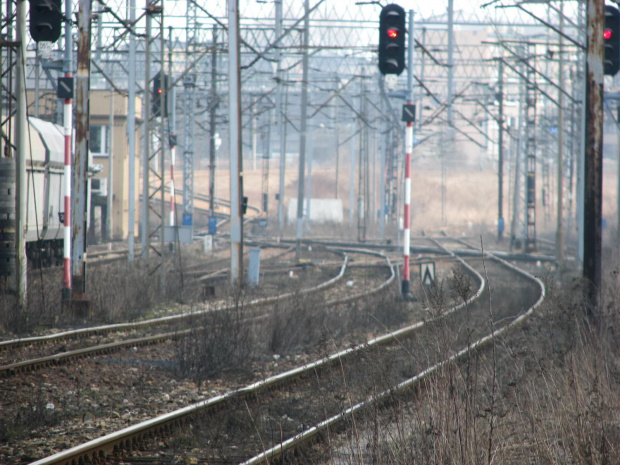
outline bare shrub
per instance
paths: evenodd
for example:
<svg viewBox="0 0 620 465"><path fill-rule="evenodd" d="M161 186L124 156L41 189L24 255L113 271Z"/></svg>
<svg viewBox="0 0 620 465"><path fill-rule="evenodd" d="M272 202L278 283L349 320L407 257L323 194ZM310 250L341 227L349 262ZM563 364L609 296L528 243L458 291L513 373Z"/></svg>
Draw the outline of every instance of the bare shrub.
<svg viewBox="0 0 620 465"><path fill-rule="evenodd" d="M465 360L449 363L421 383L418 402L411 402L411 394L393 396L390 408L376 420L367 414L364 438L356 434L347 447L348 458L333 463L367 463L370 455L372 463L393 464L478 464L482 463L531 464L565 463L604 464L620 463L620 424L618 417L620 406L620 362L611 333L589 325L581 280L560 288L548 287L548 300L531 319L487 348L473 353ZM451 354L447 341L453 336L448 325L433 327L436 341L425 341L429 354L417 352L417 356L430 356L433 345L444 356ZM459 284L451 287L458 289L468 288ZM463 292L458 299L467 297Z"/></svg>
<svg viewBox="0 0 620 465"><path fill-rule="evenodd" d="M266 328L268 339L267 348L272 353L281 353L319 341L322 337L322 330L326 317L325 310L315 296L301 294L298 288L293 297L286 300L277 302L270 313Z"/></svg>
<svg viewBox="0 0 620 465"><path fill-rule="evenodd" d="M131 320L141 317L158 301L159 281L157 276L153 276L146 266L136 266L126 263L115 262L111 264L98 267L96 273L88 274L87 293L91 300L94 316L102 321L107 322L122 320Z"/></svg>
<svg viewBox="0 0 620 465"><path fill-rule="evenodd" d="M178 374L195 382L199 385L206 380L227 373L236 373L248 371L251 366L255 343L251 325L244 307L244 295L236 291L233 295L233 308L219 311L210 312L195 316L191 325L193 329L190 334L183 338L177 344L176 357Z"/></svg>
<svg viewBox="0 0 620 465"><path fill-rule="evenodd" d="M42 273L36 270L28 274L29 290L26 307L20 307L16 294L4 294L0 300L0 328L8 332L20 335L30 333L42 327L58 324L61 311L61 292L62 274L58 272L50 272Z"/></svg>
<svg viewBox="0 0 620 465"><path fill-rule="evenodd" d="M339 319L345 331L350 333L357 332L364 332L383 331L407 321L410 316L410 309L407 304L401 301L397 286L393 286L383 290L379 293L364 297L346 304L346 309L339 313Z"/></svg>

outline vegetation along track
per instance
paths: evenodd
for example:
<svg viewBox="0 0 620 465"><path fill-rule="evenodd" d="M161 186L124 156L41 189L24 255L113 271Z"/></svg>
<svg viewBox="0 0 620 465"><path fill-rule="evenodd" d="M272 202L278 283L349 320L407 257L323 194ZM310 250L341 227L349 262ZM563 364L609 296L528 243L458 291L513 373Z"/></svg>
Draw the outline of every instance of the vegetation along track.
<svg viewBox="0 0 620 465"><path fill-rule="evenodd" d="M474 299L482 294L483 287L466 303L448 308L436 307L426 323L421 322L358 347L338 353L314 363L212 399L205 401L134 427L106 438L102 438L73 451L67 451L45 463L69 463L71 454L73 458L103 454L126 447L156 430L168 429L166 425L183 423L190 416L194 417L192 429L182 428L182 434L199 437L200 444L209 443L206 461L217 463L235 463L252 455L252 450L264 450L270 442L280 448L285 440L307 426L320 424L320 420L333 413L335 419L347 417L341 414L352 408L350 414L357 410L350 405L366 405L363 399L370 393L379 392L379 388L402 383L399 379L425 370L424 366L437 363L428 353L420 360L412 360L411 353L425 353L418 351L412 352L413 345L422 343L425 348L440 321L456 320L456 316L469 312L470 318L476 314ZM314 427L298 439L302 441L319 431ZM293 386L290 382L304 375L306 382ZM374 349L385 344L387 349ZM325 428L335 420L324 423ZM478 279L484 283L482 276L478 274ZM453 344L459 346L458 337ZM276 386L289 386L284 388L275 389ZM192 441L186 437L181 442ZM280 451L270 451L268 456ZM468 338L475 337L472 331ZM234 436L235 431L242 436Z"/></svg>
<svg viewBox="0 0 620 465"><path fill-rule="evenodd" d="M43 369L37 373L25 373L0 380L0 391L5 422L15 413L17 421L9 425L8 432L0 421L0 437L5 441L18 430L23 418L24 427L29 428L26 442L21 444L15 439L11 440L14 444L0 445L0 463L19 463L5 459L27 461L43 456L37 447L49 451L62 449L107 432L116 424L116 429L131 423L142 420L148 410L153 417L168 410L179 402L187 404L197 396L179 392L175 385L172 389L163 388L170 400L154 402L147 396L144 403L151 407L134 407L134 398L142 392L151 393L161 391L160 384L149 375L130 381L120 378L111 389L116 393L116 400L96 393L110 389L98 384L102 377L108 383L115 383L118 375L113 371L134 371L136 366L166 363L170 365L177 363L174 358L163 359L163 354L168 356L177 349L179 343L169 343L140 350L134 340L120 342L127 349L119 356L93 357L93 353L65 368ZM292 295L281 295L270 298L274 304L289 305L290 300L307 298L318 289L336 288L343 277L349 282L355 269L344 266L350 262L359 263L366 254L362 251L352 251L345 255L340 263L331 260L327 267L339 269L338 273L331 273L331 279L310 288L300 288ZM367 272L372 276L372 280L364 282L365 291L362 296L344 284L349 292L348 300L354 300L381 291L395 278L389 260L384 259L382 267L389 271L377 272L377 267L371 266ZM318 300L328 300L329 305L346 304L341 296L338 302L322 293ZM43 367L57 363L58 356L52 356L49 360L36 362ZM195 325L205 321L194 313L186 318ZM266 311L264 300L255 299L243 305L253 304ZM89 328L79 332L95 334L91 338L102 338L97 329ZM63 425L72 420L76 425L67 431ZM178 339L181 335L179 330L168 335ZM65 334L64 346L69 346L69 335ZM79 416L63 413L69 411L79 412ZM264 371L259 370L256 379L260 379ZM101 331L110 331L110 327L100 327ZM77 358L86 354L68 354ZM76 403L75 407L67 406L67 402ZM202 390L197 397L206 397ZM42 341L36 338L27 342ZM228 312L219 311L215 314L224 314ZM167 335L158 335L161 340ZM49 428L40 428L45 423ZM9 372L17 371L15 366ZM94 366L96 374L91 373ZM323 255L327 252L316 251ZM210 327L210 332L217 328ZM101 347L107 351L111 348ZM12 354L14 350L6 351Z"/></svg>
<svg viewBox="0 0 620 465"><path fill-rule="evenodd" d="M224 312L233 310L240 302L231 304L223 301L210 305L206 305L203 309L147 320L84 328L42 336L0 341L0 376L14 375L18 373L56 365L72 360L94 355L111 353L119 350L160 343L172 339L177 339L185 336L201 314L214 311ZM341 280L347 271L349 259L347 254L335 251L331 253L342 254L342 261L334 265L340 270L334 275L330 273L322 274L306 281L310 286L297 290L303 295L321 291L325 292ZM261 307L292 298L294 293L289 292L268 297L257 298L243 303L244 308ZM349 295L346 299L354 299L382 289L393 277L393 270L387 281L382 278L378 286L357 294ZM167 331L144 335L144 331L153 331L163 325L167 326ZM109 338L111 333L117 334L116 341ZM339 294L343 294L347 285L343 285ZM326 297L327 302L336 303L330 301L330 297ZM388 259L387 266L391 270ZM258 315L248 315L255 318Z"/></svg>

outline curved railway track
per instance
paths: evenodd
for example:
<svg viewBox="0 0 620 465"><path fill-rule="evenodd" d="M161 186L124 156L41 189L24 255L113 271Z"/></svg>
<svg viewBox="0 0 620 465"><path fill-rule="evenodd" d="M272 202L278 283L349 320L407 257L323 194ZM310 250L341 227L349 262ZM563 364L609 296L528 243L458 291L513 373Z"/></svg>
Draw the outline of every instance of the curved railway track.
<svg viewBox="0 0 620 465"><path fill-rule="evenodd" d="M347 254L340 252L343 257L338 275L328 281L319 284L310 289L303 289L297 293L301 292L301 295L308 295L321 289L327 289L342 279L346 271L346 265L349 261L350 256L360 256L366 252L357 250L352 251ZM383 265L388 271L387 278L381 278L378 282L378 286L370 286L363 295L375 293L380 291L391 283L394 278L394 272L386 256ZM68 332L63 335L55 335L42 338L30 338L29 340L19 341L5 342L5 347L12 345L24 343L42 343L45 341L62 339L68 337L74 337L75 333ZM96 328L88 328L78 331L78 334L82 334L106 332L120 329L126 325L113 325L112 327L108 326ZM254 305L264 307L267 301L278 302L283 302L292 297L292 295L281 295L267 299L257 299L251 302ZM332 305L345 303L362 297L362 295L353 292L347 299L332 300L327 304ZM57 363L57 355L45 360L39 360L34 362L35 365L44 366ZM91 352L91 356L94 350L101 350L103 353L113 349L108 345L100 347L85 349L85 352ZM119 343L125 347L135 348L136 339ZM179 332L155 336L161 339L168 337L179 337ZM9 368L12 372L20 369L29 369L24 367L29 363L21 363L20 366L13 366ZM81 357L86 355L86 353L65 354L71 357ZM167 321L171 319L179 318L179 316L174 316L163 319ZM139 343L153 343L146 338ZM153 322L140 322L139 325L149 324Z"/></svg>
<svg viewBox="0 0 620 465"><path fill-rule="evenodd" d="M539 281L499 258L487 255L486 262L475 258L473 266L456 257L479 284L478 290L465 301L450 307L430 309L426 318L412 325L371 340L364 344L341 351L306 365L161 416L41 460L37 464L69 464L124 453L142 443L141 462L149 463L149 452L146 439L152 435L169 434L172 430L183 431L188 421L202 425L198 429L205 434L218 434L208 425L219 424L227 418L248 415L257 421L281 401L273 399L283 392L284 399L297 398L298 387L305 383L306 397L310 399L319 392L339 394L340 398L314 407L321 413L305 419L294 418L294 428L284 428L281 420L277 426L287 437L280 436L273 446L268 447L263 436L254 439L253 447L262 453L252 457L249 453L250 447L240 450L234 438L229 445L221 445L204 459L211 463L267 463L276 457L307 444L338 424L346 423L358 412L385 401L395 392L407 389L451 360L467 356L468 352L483 346L493 337L506 331L529 315L544 298L544 287ZM404 342L410 339L428 342L430 336L423 333L433 328L437 329L440 321L451 321L451 325L487 327L488 313L484 309L486 282L484 275L488 273L491 261L511 273L518 273L539 288L539 298L521 311L508 310L509 306L494 316L491 333L487 334L472 329L451 348L451 356L445 360L426 358L426 364L412 363L410 359L414 343ZM401 375L399 380L391 374L389 388L378 392L376 384L368 385L368 380L360 380L353 373L368 372L369 359L376 366L397 366ZM476 301L483 311L475 324L471 318ZM393 273L377 292L393 279ZM356 396L349 394L358 385ZM304 429L301 433L296 432L297 427ZM341 385L345 379L346 389ZM331 304L342 303L335 300ZM299 408L291 411L299 413ZM266 417L265 425L270 424Z"/></svg>
<svg viewBox="0 0 620 465"><path fill-rule="evenodd" d="M118 452L156 430L168 428L163 425L184 424L189 416L209 416L214 414L204 412L214 410L225 411L221 404L230 403L239 405L240 399L256 398L261 392L274 392L279 385L288 386L295 379L319 372L329 372L329 367L341 367L345 360L354 360L357 356L364 367L365 359L359 354L368 354L369 350L384 345L398 348L401 341L425 327L430 327L437 321L449 318L459 310L469 305L482 294L485 288L485 281L480 273L475 273L481 284L478 292L467 301L444 311L429 321L423 321L382 337L374 339L361 346L342 351L303 367L298 368L282 375L275 376L249 386L189 407L128 429L123 434L129 435L122 439L120 433L94 442L75 451L81 457L111 453ZM324 422L320 422L300 435L283 441L275 447L254 458L248 459L247 463L260 463L284 452L289 447L299 447L299 443L305 442L320 433L321 428L331 427L336 420L344 415L341 407L339 413ZM379 402L384 394L356 402L350 409L349 415L373 402ZM42 461L37 463L70 463L69 450L64 455L60 454L46 462ZM404 387L406 380L394 385ZM350 371L359 371L359 366ZM337 380L341 374L336 374ZM235 458L228 463L234 463ZM222 458L211 458L215 460Z"/></svg>
<svg viewBox="0 0 620 465"><path fill-rule="evenodd" d="M194 311L136 322L123 323L84 328L43 336L24 338L0 342L0 349L6 354L10 352L12 359L20 356L16 349L32 346L41 346L52 343L56 344L63 343L59 353L16 361L0 365L0 377L18 374L56 365L89 356L112 353L120 350L161 343L170 340L183 338L196 328L187 328L187 322L192 323L202 314L215 311L224 312L233 310L236 305L224 305L224 301L203 310ZM341 253L343 259L338 268L336 275L311 287L270 297L256 298L244 304L248 308L260 308L261 314L256 313L248 315L248 319L261 318L266 313L265 307L271 304L283 302L297 295L308 295L322 291L336 285L345 275L349 261L349 255L339 250L333 253ZM383 256L389 275L386 279L380 279L379 285L361 292L348 291L346 297L342 297L346 284L324 296L326 306L342 304L366 297L384 289L393 281L395 274L388 258ZM93 343L93 339L98 339L105 335L128 331L130 336L118 341L103 344ZM163 325L176 327L173 331L135 337L136 332L159 327ZM68 340L83 339L86 346L67 351ZM349 249L349 253L383 255L378 253Z"/></svg>
<svg viewBox="0 0 620 465"><path fill-rule="evenodd" d="M283 455L306 445L342 424L355 424L354 418L356 414L390 400L398 393L408 390L417 385L424 379L448 364L468 356L471 352L479 350L527 318L544 300L545 292L544 284L538 279L509 263L486 252L486 257L497 262L502 266L526 278L537 285L540 291L538 298L533 300L524 311L501 312L485 317L490 319L488 332L472 330L466 336L465 340L451 346L447 352L449 356L431 361L425 367L419 366L413 376L396 383L391 384L388 389L375 393L359 402L350 402L351 405L336 414L321 421L300 433L242 462L245 465L253 465L267 463ZM469 328L484 326L484 320L480 320ZM461 328L465 326L463 321L457 322L455 326ZM468 309L467 321L471 316L473 309ZM482 261L483 271L487 274L485 262ZM416 348L422 350L422 345L418 344ZM445 320L445 315L441 313L441 318ZM458 240L460 244L470 245ZM408 349L407 352L414 353Z"/></svg>

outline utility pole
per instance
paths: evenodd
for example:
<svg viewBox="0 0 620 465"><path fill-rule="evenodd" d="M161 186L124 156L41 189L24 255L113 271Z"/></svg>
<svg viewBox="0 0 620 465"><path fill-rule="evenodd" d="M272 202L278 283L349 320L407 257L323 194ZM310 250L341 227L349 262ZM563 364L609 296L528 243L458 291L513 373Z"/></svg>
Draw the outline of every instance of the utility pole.
<svg viewBox="0 0 620 465"><path fill-rule="evenodd" d="M26 1L16 1L16 37L18 44L17 48L15 93L17 98L16 135L15 165L7 165L9 173L12 166L15 171L15 185L17 189L16 206L16 224L11 225L11 219L8 214L8 224L2 221L0 225L7 226L8 232L13 225L16 234L15 238L16 244L16 289L20 308L25 309L27 302L27 292L28 288L27 273L26 240L27 188L26 162L27 154L26 144L28 119L27 114L25 81L26 49L27 44L26 27ZM11 140L9 126L9 137L7 142ZM10 151L10 146L5 149ZM11 180L9 175L9 187Z"/></svg>
<svg viewBox="0 0 620 465"><path fill-rule="evenodd" d="M269 211L269 169L271 154L271 112L268 108L264 113L265 124L261 133L262 145L261 143L262 151L263 164L262 169L262 209L267 219Z"/></svg>
<svg viewBox="0 0 620 465"><path fill-rule="evenodd" d="M158 252L160 260L159 269L160 286L159 291L161 297L165 296L166 277L165 262L165 213L166 209L165 202L165 145L165 136L166 132L165 123L166 114L169 91L168 87L170 83L166 79L164 64L165 60L164 13L163 8L163 0L160 0L159 58L160 68L159 72L163 92L159 93L160 120L158 125L159 135L159 171L158 175L160 200L159 205L159 243L160 247Z"/></svg>
<svg viewBox="0 0 620 465"><path fill-rule="evenodd" d="M503 239L504 226L503 209L503 170L504 148L503 138L504 132L504 107L503 71L504 63L501 57L498 64L498 86L497 97L499 105L498 132L498 226L497 224L498 242Z"/></svg>
<svg viewBox="0 0 620 465"><path fill-rule="evenodd" d="M305 163L307 119L308 81L308 69L309 55L308 51L309 41L309 0L304 0L304 18L303 41L302 78L301 107L300 140L298 182L297 217L296 252L296 259L301 260L301 244L303 233L304 193Z"/></svg>
<svg viewBox="0 0 620 465"><path fill-rule="evenodd" d="M360 126L359 139L358 190L357 217L358 223L358 233L357 238L358 242L363 242L366 238L366 224L367 220L366 209L368 202L368 189L365 181L368 175L367 154L368 156L367 137L367 125L363 119ZM366 115L366 102L365 97L366 89L363 77L360 83L360 103L359 110L361 115Z"/></svg>
<svg viewBox="0 0 620 465"><path fill-rule="evenodd" d="M583 278L588 282L587 294L588 303L587 314L591 323L598 326L601 297L602 272L601 261L602 237L602 161L603 115L603 88L604 72L602 64L604 59L603 48L604 6L603 0L588 0L586 10L588 35L587 40L586 63L586 137L584 207L584 227L583 231L584 247Z"/></svg>
<svg viewBox="0 0 620 465"><path fill-rule="evenodd" d="M242 162L241 127L241 106L240 97L241 91L240 70L239 31L239 10L238 0L229 0L228 5L229 62L229 136L230 158L230 190L231 212L231 283L239 288L242 286L243 266L243 214L242 210L243 192Z"/></svg>
<svg viewBox="0 0 620 465"><path fill-rule="evenodd" d="M558 71L559 77L558 82L560 87L558 94L558 129L557 182L557 212L556 241L556 259L558 263L558 270L560 273L564 258L564 248L565 248L563 216L563 198L564 146L564 96L563 94L564 84L563 80L564 76L564 51L563 46L564 4L563 0L560 3L560 29L558 49L559 57L559 66Z"/></svg>
<svg viewBox="0 0 620 465"><path fill-rule="evenodd" d="M448 133L448 152L453 152L454 136L453 96L454 94L454 0L449 0L448 3L448 79L448 93L447 98L448 106L447 111Z"/></svg>
<svg viewBox="0 0 620 465"><path fill-rule="evenodd" d="M335 142L336 168L335 171L335 194L334 198L337 199L339 198L339 185L340 151L340 139L339 116L339 107L338 103L340 99L336 98L332 110L333 118L335 126L334 130Z"/></svg>
<svg viewBox="0 0 620 465"><path fill-rule="evenodd" d="M380 189L379 200L380 206L379 210L380 212L379 233L380 239L384 239L385 233L385 221L387 213L386 209L387 205L386 198L386 169L388 145L389 122L385 122L385 128L381 123L386 120L380 119L378 124L379 134L385 133L385 137L379 140L380 168ZM381 99L379 109L380 114L385 114L385 103L383 99ZM381 74L377 73L379 80L383 78Z"/></svg>
<svg viewBox="0 0 620 465"><path fill-rule="evenodd" d="M169 219L169 226L174 228L173 240L178 239L179 235L179 226L176 216L175 175L177 140L176 127L176 95L175 88L171 86L170 90L166 89L169 115L169 123L168 127L169 133L168 140L170 152L170 163L169 194L170 198ZM193 117L191 123L187 131L184 131L185 140L184 161L183 165L184 187L184 195L189 190L189 195L192 199L192 202L187 204L184 201L182 225L192 226L191 213L193 210L193 163L194 159L193 152ZM172 56L173 40L172 33L173 27L168 27L169 32L168 39L169 46L168 51L168 75L170 80L169 85L173 82L172 65ZM190 85L195 82L195 74L189 72L184 78L184 91L188 91L193 98L193 92ZM185 110L188 114L193 116L195 103L192 98L191 102L186 102ZM185 212L189 209L189 215ZM173 249L172 243L170 249Z"/></svg>
<svg viewBox="0 0 620 465"><path fill-rule="evenodd" d="M536 141L536 131L537 127L536 120L536 87L534 70L528 67L526 71L526 109L525 113L526 155L526 203L525 201L526 216L525 252L532 252L537 250L536 237L536 211L537 207L536 194L536 170L537 164ZM533 53L528 52L528 56L533 56Z"/></svg>
<svg viewBox="0 0 620 465"><path fill-rule="evenodd" d="M355 152L356 148L355 139L356 120L354 119L351 125L350 147L349 152L349 160L350 164L349 175L349 225L352 229L353 226L355 207L355 182L354 184L355 176Z"/></svg>
<svg viewBox="0 0 620 465"><path fill-rule="evenodd" d="M215 196L215 168L216 164L215 159L216 146L215 142L216 130L216 119L217 109L219 105L219 101L217 95L217 26L214 24L212 31L211 69L211 86L209 106L209 199L210 217L214 217L214 212L215 204L214 200Z"/></svg>
<svg viewBox="0 0 620 465"><path fill-rule="evenodd" d="M129 180L128 189L128 261L133 264L135 257L135 175L136 171L135 162L135 101L136 93L135 86L128 86L128 102L127 135L129 148L128 173ZM129 34L129 61L128 82L136 82L136 44L134 34ZM136 0L130 0L128 5L129 9L129 20L132 28L134 27L135 19ZM148 84L144 89L148 94Z"/></svg>
<svg viewBox="0 0 620 465"><path fill-rule="evenodd" d="M165 200L164 177L165 129L166 107L168 88L169 84L165 78L164 67L164 54L165 50L164 31L164 13L162 3L158 0L148 0L146 7L146 37L144 101L143 105L144 115L144 137L142 213L142 257L148 263L151 249L159 258L160 297L165 295L165 249L164 230ZM151 65L153 61L159 61L158 79L162 92L154 96L151 80ZM153 51L155 41L160 42L157 46L158 52ZM152 243L159 237L159 248ZM153 34L153 20L158 26Z"/></svg>
<svg viewBox="0 0 620 465"><path fill-rule="evenodd" d="M109 118L107 139L108 151L108 168L106 218L106 228L107 240L110 241L113 239L113 208L114 190L113 186L114 176L114 152L113 148L114 142L114 90L112 86L110 86Z"/></svg>
<svg viewBox="0 0 620 465"><path fill-rule="evenodd" d="M307 165L307 173L305 181L306 183L306 208L305 215L307 220L305 224L306 229L309 230L312 208L312 175L314 152L314 141L315 137L314 128L311 124L307 131L308 132L306 153Z"/></svg>
<svg viewBox="0 0 620 465"><path fill-rule="evenodd" d="M78 52L77 73L75 83L76 93L75 154L73 162L74 173L71 186L72 198L71 214L72 226L72 249L71 266L72 272L71 281L72 285L71 298L74 311L81 313L88 310L89 303L86 299L86 248L87 202L88 139L89 129L89 109L91 45L91 33L90 29L91 15L91 0L79 0L78 27ZM71 118L71 111L65 113L65 118Z"/></svg>
<svg viewBox="0 0 620 465"><path fill-rule="evenodd" d="M150 226L149 222L150 218L150 188L149 183L151 155L151 109L152 109L150 80L151 66L151 56L150 49L152 40L151 36L152 32L152 15L156 14L153 6L147 4L146 15L146 42L145 65L144 94L142 105L144 125L143 125L142 190L141 221L141 255L142 259L148 262L150 249Z"/></svg>
<svg viewBox="0 0 620 465"><path fill-rule="evenodd" d="M524 241L524 228L522 222L522 200L524 172L523 167L525 155L525 149L529 147L526 136L527 126L526 121L529 107L526 101L526 92L527 82L524 80L518 84L519 88L518 123L518 138L515 159L512 212L511 225L511 237L510 250L522 249ZM525 55L524 50L519 55ZM523 68L524 64L520 67Z"/></svg>
<svg viewBox="0 0 620 465"><path fill-rule="evenodd" d="M620 207L620 102L617 107L617 116L619 123L618 131L617 136L617 153L618 157L617 160L617 178L616 191L617 189L616 205ZM616 248L618 251L618 258L620 261L620 213L619 211L617 221L617 227ZM620 284L620 274L618 278Z"/></svg>
<svg viewBox="0 0 620 465"><path fill-rule="evenodd" d="M286 159L284 135L284 124L282 100L283 100L283 90L281 58L281 49L279 45L275 49L276 71L276 79L275 114L275 124L280 138L279 145L280 146L279 173L278 206L278 223L280 236L282 236L284 231L284 197L285 181ZM283 0L275 0L275 39L278 40L282 34L282 4Z"/></svg>
<svg viewBox="0 0 620 465"><path fill-rule="evenodd" d="M183 204L181 225L177 224L176 235L179 231L178 225L193 230L194 175L195 152L194 147L196 92L197 73L189 72L183 76L184 98L184 108L183 115L184 131L183 152L182 156L183 162L182 180L183 189L182 200ZM186 22L188 26L186 33L186 55L185 60L186 68L189 68L190 56L195 51L196 43L195 36L197 28L196 13L196 4L188 0ZM174 135L176 124L176 106L173 98L171 107L170 128L171 171L174 169L176 154L176 135ZM172 81L172 33L169 38L170 45L169 56L169 76ZM171 190L174 185L174 178L171 172ZM171 209L171 215L176 202L174 200ZM169 225L173 226L174 218L171 218ZM171 97L175 95L171 88Z"/></svg>

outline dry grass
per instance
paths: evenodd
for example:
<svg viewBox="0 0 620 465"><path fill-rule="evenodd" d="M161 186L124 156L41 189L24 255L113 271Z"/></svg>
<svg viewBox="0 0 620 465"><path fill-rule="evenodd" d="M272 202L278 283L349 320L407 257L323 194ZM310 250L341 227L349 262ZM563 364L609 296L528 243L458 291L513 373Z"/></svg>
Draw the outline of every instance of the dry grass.
<svg viewBox="0 0 620 465"><path fill-rule="evenodd" d="M421 383L417 395L395 396L387 410L371 412L355 425L358 429L348 444L332 455L329 463L401 465L422 464L615 464L620 462L620 343L614 335L619 322L617 274L617 266L606 274L611 278L605 289L605 309L600 316L599 328L592 327L586 319L582 285L579 281L559 287L549 283L546 303L532 318L485 350L474 353L467 360L448 364ZM437 309L443 306L449 293L459 301L467 292L467 284L455 274L443 295L433 295L430 301ZM448 355L450 334L439 330L432 346Z"/></svg>

